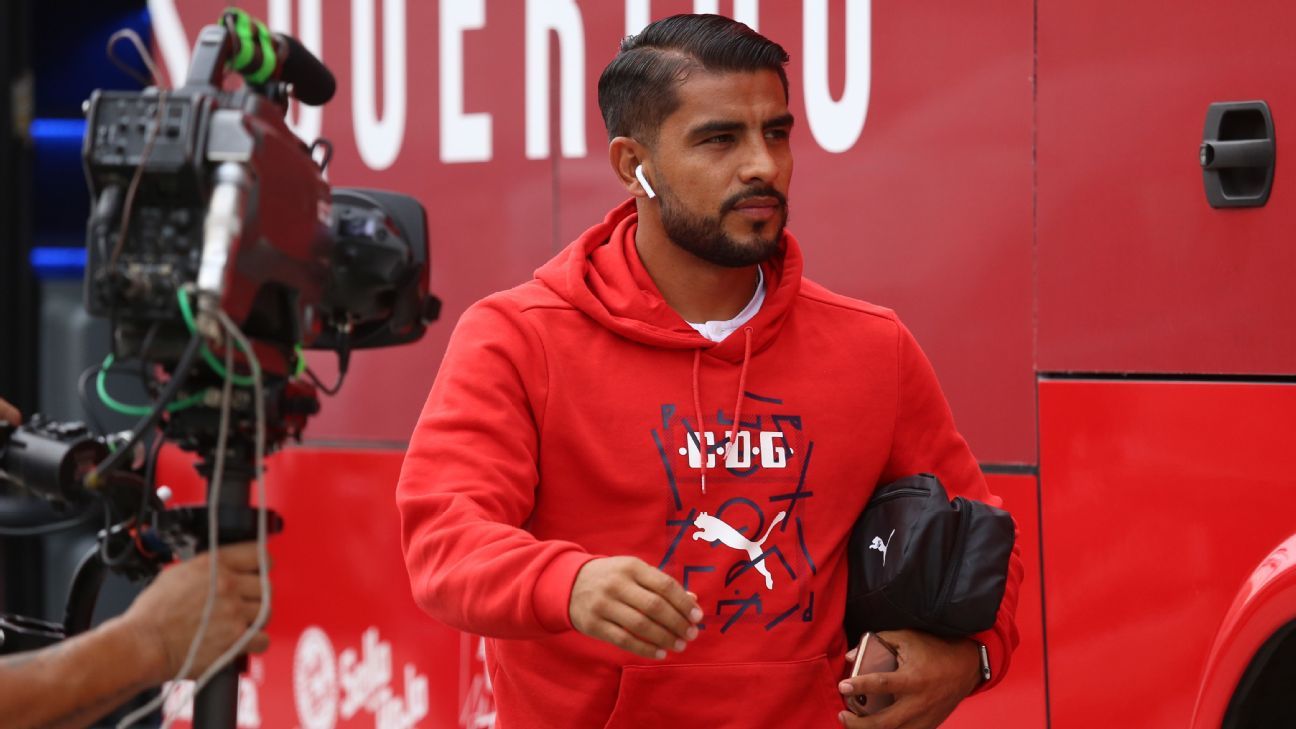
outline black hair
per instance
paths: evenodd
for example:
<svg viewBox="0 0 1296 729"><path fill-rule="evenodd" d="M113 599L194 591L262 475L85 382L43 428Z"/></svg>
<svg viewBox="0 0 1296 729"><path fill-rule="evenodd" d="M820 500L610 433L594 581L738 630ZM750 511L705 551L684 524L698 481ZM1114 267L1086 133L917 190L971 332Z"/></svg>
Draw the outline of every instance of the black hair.
<svg viewBox="0 0 1296 729"><path fill-rule="evenodd" d="M598 85L598 101L609 137L628 136L650 145L654 143L662 121L677 109L680 103L677 88L694 69L719 72L772 70L777 73L787 97L788 82L784 66L790 58L783 48L742 23L723 16L708 14L696 15L682 14L654 21L637 34L623 39L619 53L602 72Z"/></svg>

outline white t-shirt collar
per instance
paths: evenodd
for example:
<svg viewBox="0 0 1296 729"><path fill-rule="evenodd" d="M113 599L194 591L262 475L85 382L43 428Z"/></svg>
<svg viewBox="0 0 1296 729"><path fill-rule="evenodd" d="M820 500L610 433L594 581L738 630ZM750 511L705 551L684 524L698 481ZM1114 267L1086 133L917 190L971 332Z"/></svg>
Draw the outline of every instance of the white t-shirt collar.
<svg viewBox="0 0 1296 729"><path fill-rule="evenodd" d="M713 320L699 323L687 322L705 338L714 342L720 342L745 324L757 314L765 299L765 283L762 269L758 266L758 280L756 290L752 298L744 308L733 318L726 320Z"/></svg>

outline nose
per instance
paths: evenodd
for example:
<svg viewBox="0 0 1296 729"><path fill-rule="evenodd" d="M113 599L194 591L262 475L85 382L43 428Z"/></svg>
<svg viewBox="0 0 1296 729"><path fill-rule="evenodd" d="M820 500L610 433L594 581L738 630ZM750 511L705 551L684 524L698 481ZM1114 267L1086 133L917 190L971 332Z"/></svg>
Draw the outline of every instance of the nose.
<svg viewBox="0 0 1296 729"><path fill-rule="evenodd" d="M748 185L758 182L770 183L777 177L779 163L769 146L763 134L758 134L756 138L747 145L747 153L739 171L740 181Z"/></svg>

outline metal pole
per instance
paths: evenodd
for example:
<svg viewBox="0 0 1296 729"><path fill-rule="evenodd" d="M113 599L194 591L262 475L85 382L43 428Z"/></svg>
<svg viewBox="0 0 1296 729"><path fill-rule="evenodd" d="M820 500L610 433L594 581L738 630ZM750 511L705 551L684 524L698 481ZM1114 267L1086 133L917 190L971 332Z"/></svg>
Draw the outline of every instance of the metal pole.
<svg viewBox="0 0 1296 729"><path fill-rule="evenodd" d="M212 679L194 698L194 729L236 729L237 717L239 676L246 666L246 656L241 656L212 677ZM207 509L218 509L221 516L248 510L250 506L250 490L254 465L251 445L240 439L229 444L218 502L212 499L210 481ZM228 543L255 538L255 527L250 532L227 520L221 520L226 523L219 530L220 543ZM203 467L210 468L214 462L214 454Z"/></svg>

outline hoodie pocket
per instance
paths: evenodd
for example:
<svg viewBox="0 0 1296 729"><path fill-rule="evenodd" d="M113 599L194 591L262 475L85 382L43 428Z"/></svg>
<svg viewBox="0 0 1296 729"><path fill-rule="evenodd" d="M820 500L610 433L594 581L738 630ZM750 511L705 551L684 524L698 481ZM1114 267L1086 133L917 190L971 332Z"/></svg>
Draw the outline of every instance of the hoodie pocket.
<svg viewBox="0 0 1296 729"><path fill-rule="evenodd" d="M752 729L758 727L803 727L807 729L840 726L836 716L844 707L836 687L838 680L824 656L797 661L748 663L625 666L622 670L616 703L604 729L624 729L662 726L671 729Z"/></svg>

